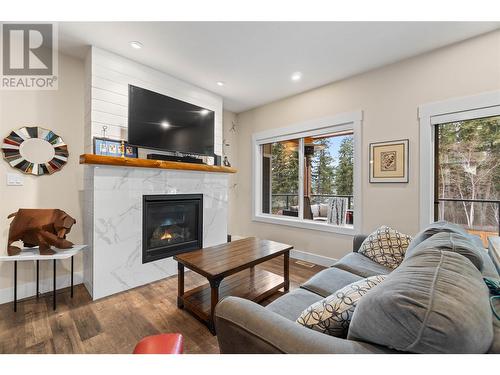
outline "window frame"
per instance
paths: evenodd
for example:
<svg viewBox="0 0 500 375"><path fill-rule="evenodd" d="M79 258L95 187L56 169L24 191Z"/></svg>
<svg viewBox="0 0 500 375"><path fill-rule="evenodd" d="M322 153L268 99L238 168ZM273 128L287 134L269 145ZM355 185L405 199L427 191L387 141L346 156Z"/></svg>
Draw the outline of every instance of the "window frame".
<svg viewBox="0 0 500 375"><path fill-rule="evenodd" d="M361 129L363 113L360 109L359 111L344 113L312 120L285 127L259 132L252 135L252 221L283 225L314 230L350 235L358 234L362 225L361 209L362 199L361 163L362 157L362 146ZM304 151L304 137L311 136L324 135L348 130L353 132L353 188L354 222L352 227L345 227L303 219L304 209L303 205ZM281 141L291 139L300 139L299 146L299 189L298 193L299 207L299 217L288 217L271 214L262 213L262 144Z"/></svg>
<svg viewBox="0 0 500 375"><path fill-rule="evenodd" d="M500 90L496 90L475 95L464 97L450 99L443 101L425 104L418 107L418 112L420 132L419 140L420 142L420 185L419 224L421 230L434 221L435 181L435 125L458 121L469 120L482 117L496 116L500 115Z"/></svg>

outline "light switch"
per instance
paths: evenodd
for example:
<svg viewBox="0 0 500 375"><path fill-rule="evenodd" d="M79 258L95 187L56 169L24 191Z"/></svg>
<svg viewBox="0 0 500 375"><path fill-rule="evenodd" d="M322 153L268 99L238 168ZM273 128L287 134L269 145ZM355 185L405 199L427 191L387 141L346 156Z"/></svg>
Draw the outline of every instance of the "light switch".
<svg viewBox="0 0 500 375"><path fill-rule="evenodd" d="M7 173L7 186L20 186L24 185L24 179L23 175L16 173Z"/></svg>

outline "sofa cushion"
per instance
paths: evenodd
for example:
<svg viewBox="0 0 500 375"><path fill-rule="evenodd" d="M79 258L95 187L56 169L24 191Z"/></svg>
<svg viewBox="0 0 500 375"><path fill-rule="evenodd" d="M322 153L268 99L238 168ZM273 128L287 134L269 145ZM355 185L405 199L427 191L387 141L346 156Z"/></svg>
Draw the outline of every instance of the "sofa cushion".
<svg viewBox="0 0 500 375"><path fill-rule="evenodd" d="M417 246L409 248L406 253L405 259L407 259L421 251L428 249L446 250L447 251L455 252L462 255L471 261L475 265L478 270L482 272L484 267L483 254L487 252L482 248L477 247L475 243L471 241L469 237L458 233L450 232L441 232L433 235L429 238L422 242Z"/></svg>
<svg viewBox="0 0 500 375"><path fill-rule="evenodd" d="M317 294L323 297L327 297L347 285L362 279L362 277L347 271L337 268L332 267L324 270L316 274L303 284L300 287Z"/></svg>
<svg viewBox="0 0 500 375"><path fill-rule="evenodd" d="M383 275L379 275L359 280L344 287L327 297L313 304L303 311L296 322L308 328L330 335L343 338L347 336L350 321L359 300L373 288L382 282L387 277Z"/></svg>
<svg viewBox="0 0 500 375"><path fill-rule="evenodd" d="M358 253L353 252L345 256L335 263L332 267L338 268L347 271L364 278L367 277L382 274L388 274L393 270L389 268L374 262L365 256Z"/></svg>
<svg viewBox="0 0 500 375"><path fill-rule="evenodd" d="M490 256L486 250L482 253L483 263L483 272L482 270L483 277L492 278L490 279L500 280L500 276Z"/></svg>
<svg viewBox="0 0 500 375"><path fill-rule="evenodd" d="M484 247L480 238L477 236L469 234L463 227L456 224L450 223L446 221L437 221L429 225L415 236L408 247L407 251L408 251L417 246L422 242L434 235L441 232L454 233L460 234L467 237L479 247Z"/></svg>
<svg viewBox="0 0 500 375"><path fill-rule="evenodd" d="M358 253L364 255L373 261L388 268L394 269L400 265L404 258L406 250L411 240L411 237L387 226L381 226L367 237L360 246Z"/></svg>
<svg viewBox="0 0 500 375"><path fill-rule="evenodd" d="M380 344L397 350L418 353L484 353L489 349L493 339L492 316L488 296L488 290L482 279L482 275L472 263L460 254L442 250L426 249L405 260L401 265L386 278L382 285L374 289L360 300L352 318L347 339L357 340Z"/></svg>
<svg viewBox="0 0 500 375"><path fill-rule="evenodd" d="M268 305L266 309L278 314L290 320L295 321L299 317L303 310L312 304L322 299L323 298L319 295L300 288L292 291L282 296Z"/></svg>

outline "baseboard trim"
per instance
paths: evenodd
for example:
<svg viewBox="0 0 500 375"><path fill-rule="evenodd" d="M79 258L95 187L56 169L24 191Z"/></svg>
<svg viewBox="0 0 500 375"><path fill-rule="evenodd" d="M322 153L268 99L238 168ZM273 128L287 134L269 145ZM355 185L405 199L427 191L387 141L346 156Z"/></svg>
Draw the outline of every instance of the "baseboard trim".
<svg viewBox="0 0 500 375"><path fill-rule="evenodd" d="M248 237L245 236L233 235L231 235L231 236L231 241L235 241L240 240Z"/></svg>
<svg viewBox="0 0 500 375"><path fill-rule="evenodd" d="M36 279L35 281L20 284L18 280L17 291L17 299L18 301L25 298L36 296ZM11 287L0 289L0 304L12 302L14 298L14 286L13 283ZM56 290L70 287L71 284L70 273L56 277ZM42 293L52 292L53 288L53 279L51 278L40 279L39 289L41 294ZM83 272L74 272L74 285L83 284Z"/></svg>
<svg viewBox="0 0 500 375"><path fill-rule="evenodd" d="M297 259L312 263L326 267L329 267L333 265L337 260L338 259L323 256L302 251L294 249L290 252L290 257Z"/></svg>
<svg viewBox="0 0 500 375"><path fill-rule="evenodd" d="M338 259L335 258L331 258L299 250L292 249L290 253L291 257L296 259L301 260L319 265L326 267L332 266ZM246 238L248 236L232 235L232 241L234 241Z"/></svg>

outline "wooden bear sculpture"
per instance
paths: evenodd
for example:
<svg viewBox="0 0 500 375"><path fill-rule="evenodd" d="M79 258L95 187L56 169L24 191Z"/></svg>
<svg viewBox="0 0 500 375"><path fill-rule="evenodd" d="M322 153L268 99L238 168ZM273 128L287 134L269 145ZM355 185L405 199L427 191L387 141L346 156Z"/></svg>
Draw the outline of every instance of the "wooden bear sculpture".
<svg viewBox="0 0 500 375"><path fill-rule="evenodd" d="M16 241L23 240L24 246L29 247L39 246L40 254L45 255L51 255L55 253L51 248L51 246L62 249L68 249L72 247L73 243L65 239L71 228L76 222L76 220L63 211L58 209L20 209L15 213L10 214L7 218L14 218L10 225L8 240L8 253L10 256L19 254L21 250L19 247L11 245Z"/></svg>

